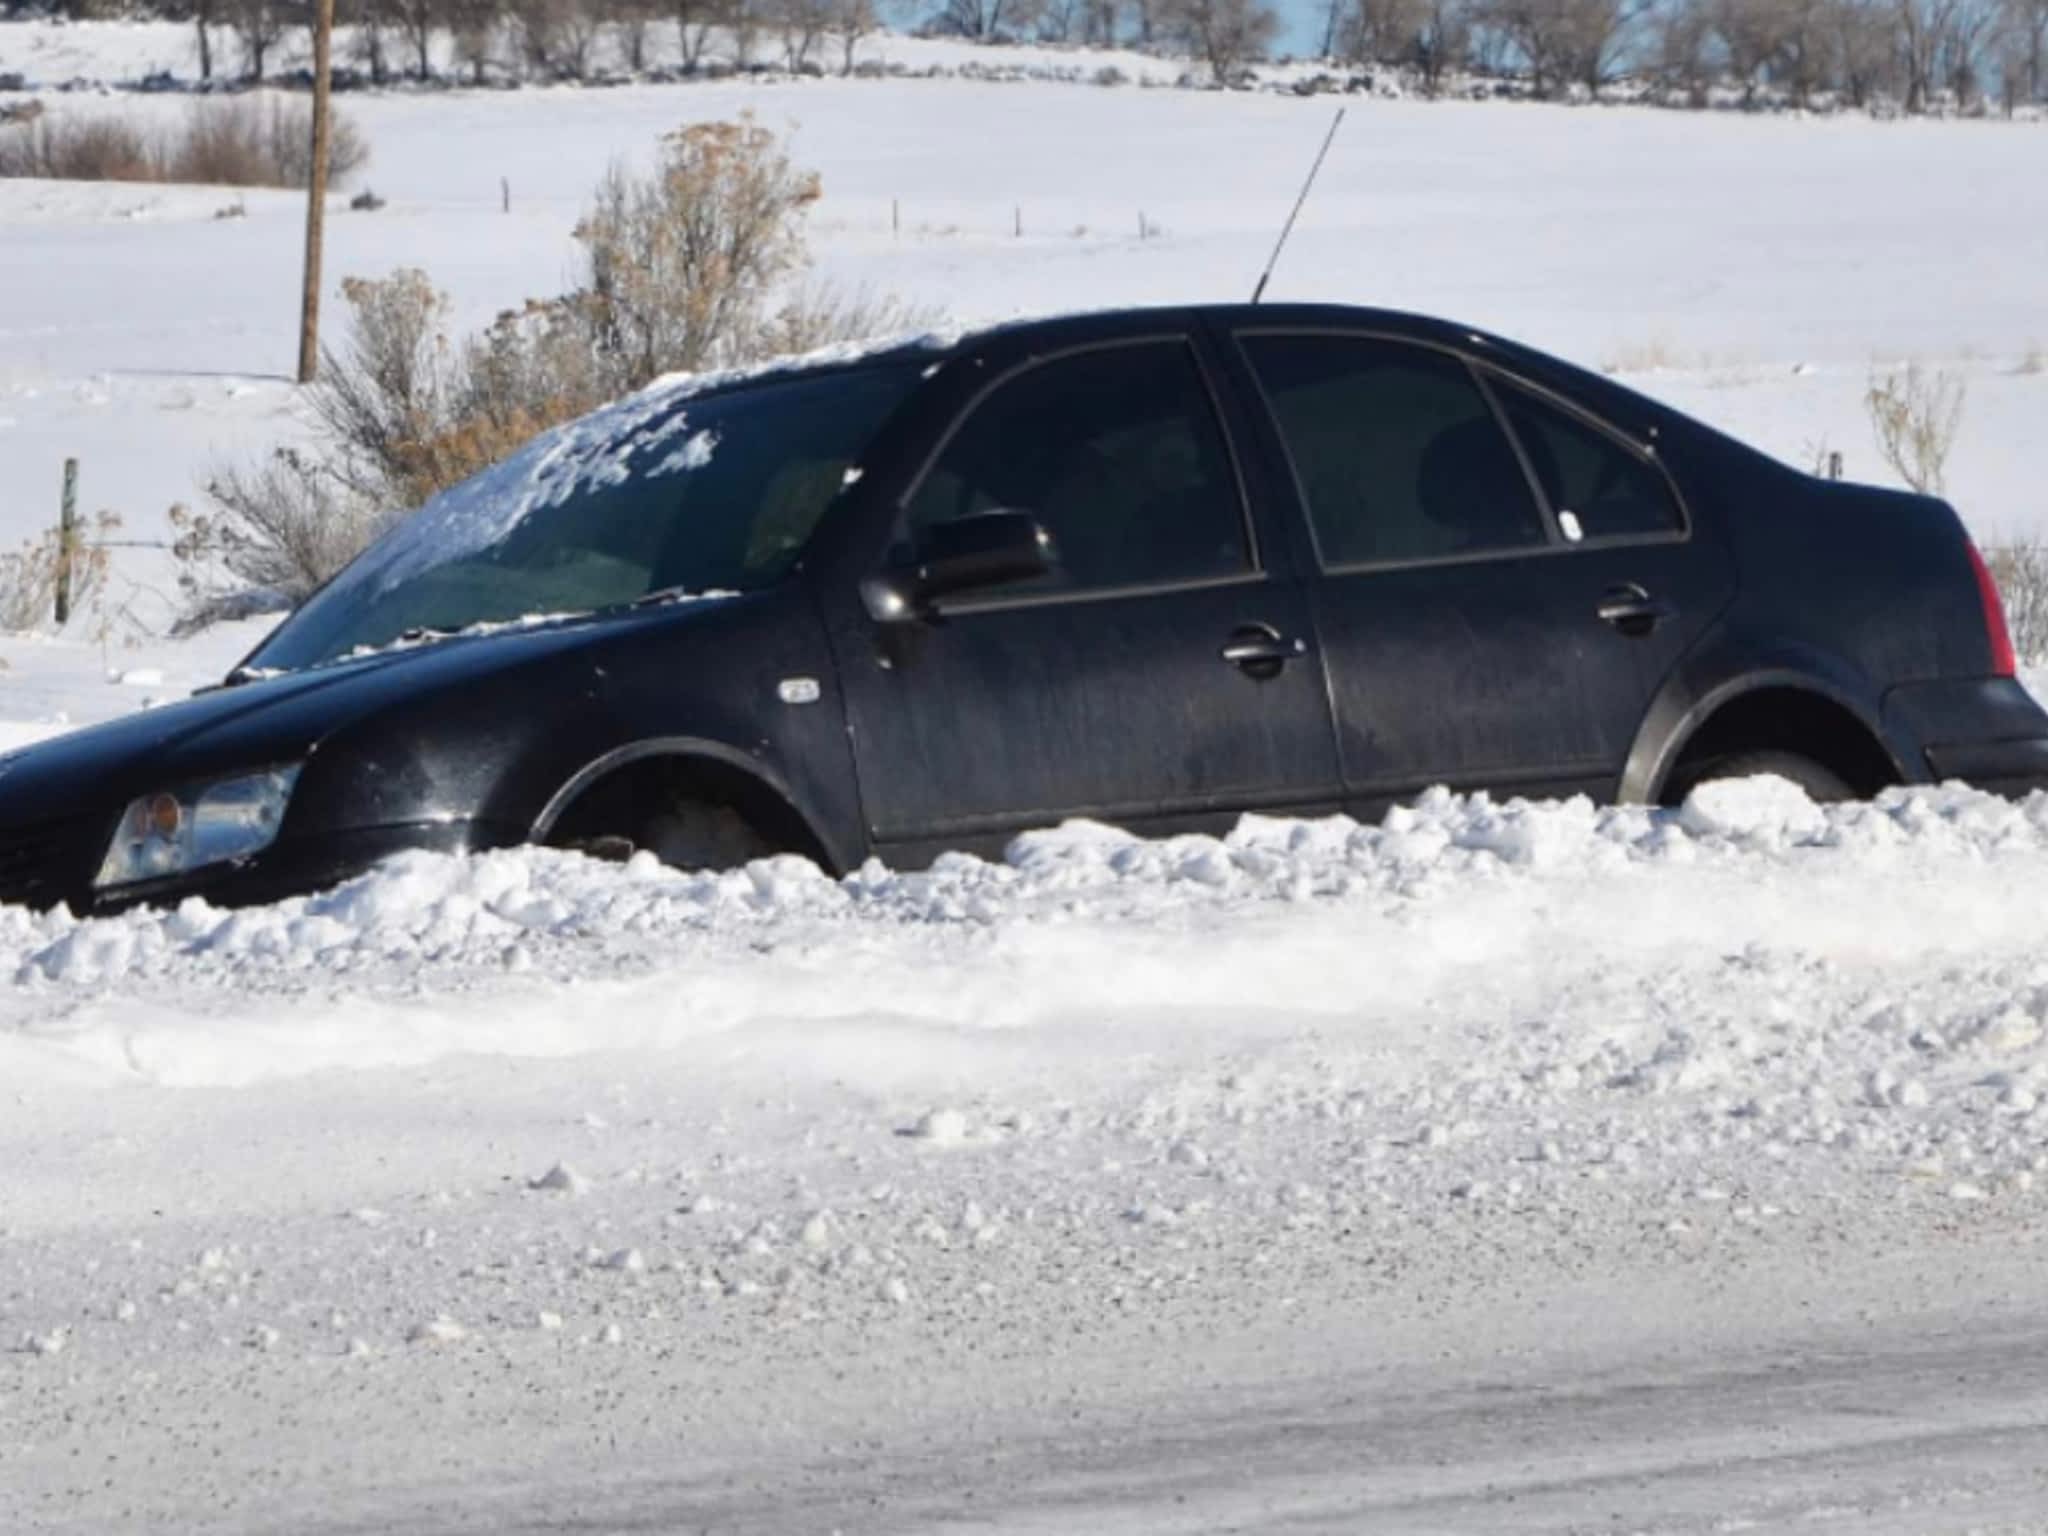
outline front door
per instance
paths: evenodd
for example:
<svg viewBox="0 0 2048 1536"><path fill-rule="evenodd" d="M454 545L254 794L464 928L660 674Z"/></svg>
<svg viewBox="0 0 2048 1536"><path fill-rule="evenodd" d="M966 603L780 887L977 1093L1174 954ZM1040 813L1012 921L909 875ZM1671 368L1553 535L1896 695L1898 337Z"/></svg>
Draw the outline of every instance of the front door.
<svg viewBox="0 0 2048 1536"><path fill-rule="evenodd" d="M1017 831L1082 816L1147 831L1224 826L1246 809L1312 811L1334 808L1341 796L1325 681L1304 592L1283 560L1266 559L1203 365L1188 336L1177 331L1016 361L962 414L902 502L897 539L907 549L934 523L996 510L1029 512L1051 536L1056 560L1048 575L955 597L918 619L869 623L841 641L841 670L862 801L871 836L884 856L913 862L948 847L992 848Z"/></svg>

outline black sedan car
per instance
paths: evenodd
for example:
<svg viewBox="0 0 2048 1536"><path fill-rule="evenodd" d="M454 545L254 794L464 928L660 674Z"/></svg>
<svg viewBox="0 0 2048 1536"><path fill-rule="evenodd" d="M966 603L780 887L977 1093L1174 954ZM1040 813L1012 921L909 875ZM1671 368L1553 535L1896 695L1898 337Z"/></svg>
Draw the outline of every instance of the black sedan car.
<svg viewBox="0 0 2048 1536"><path fill-rule="evenodd" d="M1953 511L1939 500L1814 480L1605 380L1469 328L1406 315L1322 306L1136 311L1039 322L752 376L663 385L554 432L405 520L282 624L221 689L0 760L0 899L88 911L200 892L219 902L268 898L333 882L396 850L548 843L704 866L790 849L833 869L998 846L1021 828L1089 816L1145 832L1222 827L1246 811L1372 815L1426 787L1671 803L1706 778L1773 771L1828 799L1954 776L2006 792L2048 783L2048 720L2020 685L1994 585Z"/></svg>

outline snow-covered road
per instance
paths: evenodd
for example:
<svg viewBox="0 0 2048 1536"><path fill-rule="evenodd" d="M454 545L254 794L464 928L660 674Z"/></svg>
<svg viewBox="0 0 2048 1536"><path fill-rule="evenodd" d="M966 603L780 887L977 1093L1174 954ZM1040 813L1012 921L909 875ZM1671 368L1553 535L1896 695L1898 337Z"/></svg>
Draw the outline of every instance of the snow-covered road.
<svg viewBox="0 0 2048 1536"><path fill-rule="evenodd" d="M1383 826L1250 821L1232 838L1143 843L1085 826L1022 839L1008 860L830 881L795 863L706 877L535 852L401 862L329 896L231 916L200 908L91 923L0 913L0 1083L0 1341L0 1529L973 1529L1718 1530L1736 1521L1865 1530L2039 1529L2048 1445L2040 1174L2047 1168L2047 795L2017 806L1954 789L1823 811L1768 782L1712 789L1678 814L1434 798Z"/></svg>

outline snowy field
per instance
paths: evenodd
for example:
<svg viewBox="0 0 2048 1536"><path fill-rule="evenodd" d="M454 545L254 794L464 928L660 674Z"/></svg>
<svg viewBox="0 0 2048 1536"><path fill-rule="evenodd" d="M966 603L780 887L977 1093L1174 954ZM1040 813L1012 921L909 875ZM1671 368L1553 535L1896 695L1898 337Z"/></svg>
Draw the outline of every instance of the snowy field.
<svg viewBox="0 0 2048 1536"><path fill-rule="evenodd" d="M96 922L0 914L0 1531L1435 1532L2039 1532L2048 1528L2048 946L2048 796L2017 806L1947 789L1821 812L1780 785L1714 789L1677 814L1436 798L1382 826L1250 821L1231 838L1141 843L1085 826L1023 838L1004 860L829 880L791 861L710 877L538 852L402 861L326 896L233 915L199 906ZM1825 444L1879 476L1859 400L1872 368L1913 357L1969 382L1952 490L1979 534L2046 531L2048 130L2038 125L1796 120L1523 106L1358 102L1272 292L1454 314L1603 367L1797 461ZM1040 84L832 81L352 97L385 210L333 218L332 275L422 266L454 294L463 324L561 284L573 220L595 177L684 121L758 111L825 180L812 234L820 274L930 303L956 319L1246 294L1331 108L1311 100ZM301 432L289 388L300 207L286 194L0 182L0 543L48 526L65 455L84 460L85 500L148 540L213 463ZM165 644L167 561L123 551L116 635L0 640L0 746L176 695L226 670L258 626ZM188 67L180 32L0 26L0 68L46 84ZM177 115L177 100L49 93L48 103Z"/></svg>

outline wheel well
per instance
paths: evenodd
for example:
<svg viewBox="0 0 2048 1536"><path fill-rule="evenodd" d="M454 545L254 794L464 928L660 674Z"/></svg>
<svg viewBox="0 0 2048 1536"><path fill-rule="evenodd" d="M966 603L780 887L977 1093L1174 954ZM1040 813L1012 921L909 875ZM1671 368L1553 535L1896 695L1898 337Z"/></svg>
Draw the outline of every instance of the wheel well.
<svg viewBox="0 0 2048 1536"><path fill-rule="evenodd" d="M1722 705L1694 732L1664 777L1658 799L1670 804L1673 789L1684 784L1690 769L1735 753L1782 750L1812 759L1842 778L1859 797L1867 797L1898 781L1899 771L1886 750L1865 724L1849 709L1823 696L1795 687L1768 687L1741 694Z"/></svg>
<svg viewBox="0 0 2048 1536"><path fill-rule="evenodd" d="M610 770L580 788L547 828L545 841L560 845L606 835L631 836L662 810L689 803L728 807L774 851L801 854L832 873L834 863L803 815L777 790L747 770L709 758L662 754L635 759Z"/></svg>

